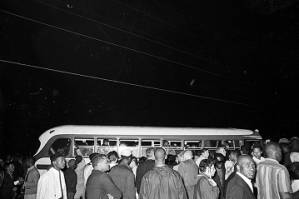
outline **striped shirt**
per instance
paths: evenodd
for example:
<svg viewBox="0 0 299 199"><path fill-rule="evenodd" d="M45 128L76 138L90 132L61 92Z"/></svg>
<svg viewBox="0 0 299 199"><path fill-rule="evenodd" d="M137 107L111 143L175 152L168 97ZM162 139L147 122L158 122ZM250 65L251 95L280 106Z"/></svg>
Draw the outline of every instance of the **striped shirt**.
<svg viewBox="0 0 299 199"><path fill-rule="evenodd" d="M285 193L283 192L291 193L291 189L290 178L288 171L285 166L282 165L277 161L273 159L265 158L265 161L262 162L257 165L257 169L256 182L258 190L258 199L279 199L281 198L279 193Z"/></svg>

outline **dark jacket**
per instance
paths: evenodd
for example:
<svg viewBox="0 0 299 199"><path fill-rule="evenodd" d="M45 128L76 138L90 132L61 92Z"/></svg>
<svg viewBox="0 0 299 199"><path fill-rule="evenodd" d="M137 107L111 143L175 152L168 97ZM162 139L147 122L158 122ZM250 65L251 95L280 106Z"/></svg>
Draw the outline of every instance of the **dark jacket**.
<svg viewBox="0 0 299 199"><path fill-rule="evenodd" d="M103 172L97 170L93 170L87 181L86 185L85 196L86 199L108 199L107 193L108 194L112 195L114 199L120 199L122 195L121 196L121 192L116 186L109 175Z"/></svg>
<svg viewBox="0 0 299 199"><path fill-rule="evenodd" d="M142 179L145 174L145 173L154 168L155 164L155 162L156 161L152 160L147 159L146 161L141 164L137 167L136 176L136 184L137 192L140 193L140 188Z"/></svg>
<svg viewBox="0 0 299 199"><path fill-rule="evenodd" d="M135 177L130 167L129 166L120 164L112 168L112 169L109 174L111 177L115 185L119 188L122 193L123 197L122 199L135 199L136 197L135 178Z"/></svg>
<svg viewBox="0 0 299 199"><path fill-rule="evenodd" d="M14 185L14 181L13 177L6 172L4 172L4 175L2 185L0 189L0 198L3 199L9 199L13 198L14 194L15 194L13 190Z"/></svg>
<svg viewBox="0 0 299 199"><path fill-rule="evenodd" d="M214 186L209 182L209 178L206 175L202 174L198 176L198 180L197 183L194 188L194 197L191 199L218 199L219 195L219 189L217 185L215 186Z"/></svg>
<svg viewBox="0 0 299 199"><path fill-rule="evenodd" d="M139 199L187 199L187 196L185 188L183 184L182 178L180 177L179 173L173 170L167 166L162 166L164 167L155 167L151 170L146 173L143 177L141 185Z"/></svg>
<svg viewBox="0 0 299 199"><path fill-rule="evenodd" d="M193 199L194 190L194 186L195 186L197 182L198 168L198 167L194 161L195 160L190 159L180 163L180 164L178 167L178 171L182 178L187 192L188 196L189 199Z"/></svg>
<svg viewBox="0 0 299 199"><path fill-rule="evenodd" d="M226 195L225 199L255 199L255 197L253 193L247 183L237 174L235 174L230 180L227 184Z"/></svg>
<svg viewBox="0 0 299 199"><path fill-rule="evenodd" d="M24 188L25 186L25 195L29 194L36 194L37 192L37 187L38 181L40 177L40 175L36 167L34 165L33 167L29 168L25 177Z"/></svg>
<svg viewBox="0 0 299 199"><path fill-rule="evenodd" d="M67 168L64 172L65 181L68 194L69 193L76 193L77 177L77 175L74 169L70 168Z"/></svg>

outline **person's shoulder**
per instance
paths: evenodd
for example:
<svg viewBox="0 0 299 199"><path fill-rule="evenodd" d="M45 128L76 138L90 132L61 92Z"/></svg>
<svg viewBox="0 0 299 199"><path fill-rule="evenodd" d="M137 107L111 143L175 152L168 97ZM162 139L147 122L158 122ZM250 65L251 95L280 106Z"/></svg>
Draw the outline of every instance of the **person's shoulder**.
<svg viewBox="0 0 299 199"><path fill-rule="evenodd" d="M237 174L234 175L234 176L230 178L227 182L228 185L236 185L239 183L235 183L241 180L243 179Z"/></svg>
<svg viewBox="0 0 299 199"><path fill-rule="evenodd" d="M48 172L43 173L40 177L40 181L45 181L46 180L52 175L50 170L46 171Z"/></svg>

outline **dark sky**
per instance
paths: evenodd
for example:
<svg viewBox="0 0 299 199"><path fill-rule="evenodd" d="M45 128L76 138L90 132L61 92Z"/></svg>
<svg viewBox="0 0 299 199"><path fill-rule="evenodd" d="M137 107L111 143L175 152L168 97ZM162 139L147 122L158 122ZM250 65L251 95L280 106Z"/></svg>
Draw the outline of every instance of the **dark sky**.
<svg viewBox="0 0 299 199"><path fill-rule="evenodd" d="M29 0L25 2L20 0L7 0L1 2L0 19L0 115L1 147L6 151L35 151L38 144L37 138L43 131L54 126L68 124L117 125L217 127L227 127L259 129L263 137L290 137L297 134L299 118L298 99L296 93L298 89L298 64L299 6L297 1L266 1L262 0L226 1L198 1L116 0L73 0L71 9L67 7L68 0Z"/></svg>

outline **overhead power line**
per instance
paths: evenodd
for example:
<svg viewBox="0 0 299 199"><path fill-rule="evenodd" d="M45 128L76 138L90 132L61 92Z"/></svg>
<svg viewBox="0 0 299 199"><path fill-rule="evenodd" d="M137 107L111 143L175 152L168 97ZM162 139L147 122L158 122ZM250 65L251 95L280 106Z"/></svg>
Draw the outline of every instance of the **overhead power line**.
<svg viewBox="0 0 299 199"><path fill-rule="evenodd" d="M247 107L249 106L248 104L241 102L219 98L211 97L210 96L198 95L190 93L180 91L161 88L145 85L133 83L111 79L100 77L99 76L87 75L82 74L68 71L64 70L60 70L36 65L27 64L15 61L10 60L0 59L0 62L17 66L21 66L34 69L49 71L68 75L79 76L79 77L92 79L104 81L109 82L115 84L130 86L135 87L162 92L167 93L179 95L192 97L207 100L219 102L224 103L239 105Z"/></svg>
<svg viewBox="0 0 299 199"><path fill-rule="evenodd" d="M55 29L62 31L79 36L89 39L93 40L109 45L128 50L137 53L151 57L159 60L178 65L179 66L191 69L209 74L218 77L226 78L224 77L227 77L221 74L202 69L196 66L183 63L168 59L168 58L163 57L151 54L147 52L142 51L125 46L101 39L91 36L86 35L82 33L77 32L60 27L43 22L35 19L17 14L14 13L6 10L0 9L1 12L6 14L9 15L29 21L42 25Z"/></svg>
<svg viewBox="0 0 299 199"><path fill-rule="evenodd" d="M179 49L175 47L169 45L157 40L149 38L145 36L117 27L92 18L81 15L70 11L53 5L48 3L43 2L38 0L35 0L39 3L52 8L66 13L83 19L99 24L107 27L111 29L119 31L127 34L132 35L138 38L140 38L167 48L181 53L184 54L191 56L200 60L205 60L204 58L200 57L199 56L187 51Z"/></svg>

